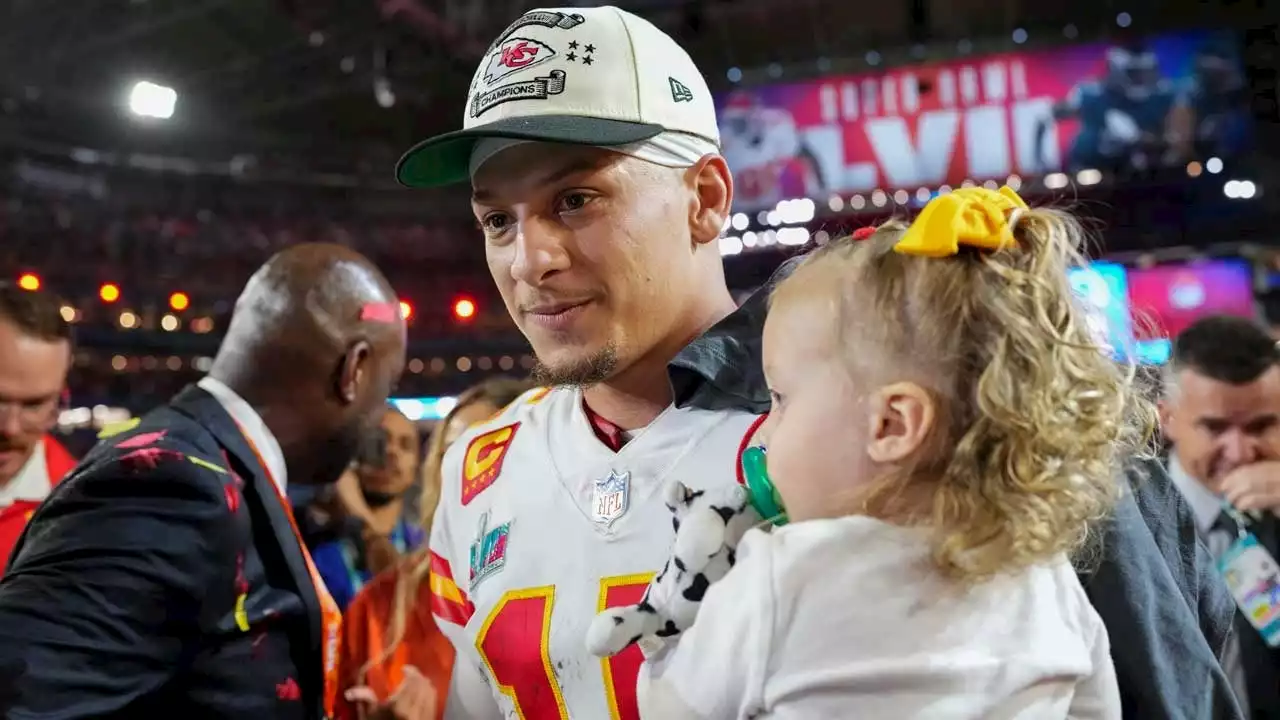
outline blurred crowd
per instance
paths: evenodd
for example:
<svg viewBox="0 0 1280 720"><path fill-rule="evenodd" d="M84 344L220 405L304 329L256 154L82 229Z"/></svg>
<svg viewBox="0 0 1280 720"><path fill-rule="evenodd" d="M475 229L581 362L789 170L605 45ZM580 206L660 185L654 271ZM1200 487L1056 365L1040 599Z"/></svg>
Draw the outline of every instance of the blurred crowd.
<svg viewBox="0 0 1280 720"><path fill-rule="evenodd" d="M462 328L447 312L456 296L489 298L489 278L476 274L482 245L465 241L476 233L468 220L408 220L363 213L357 220L340 205L332 207L293 201L272 190L271 201L249 206L235 200L252 191L243 190L228 196L232 200L202 206L177 198L149 195L132 202L103 202L87 194L68 193L16 184L0 190L0 267L34 271L76 309L78 321L112 326L125 308L138 313L142 323L157 323L173 292L182 292L191 300L185 316L211 318L215 327L224 327L237 291L253 271L277 250L302 242L329 242L355 248L379 265L416 313L414 328L434 336L513 329L498 302L477 302L479 312ZM109 304L99 301L102 285L113 284L120 292Z"/></svg>

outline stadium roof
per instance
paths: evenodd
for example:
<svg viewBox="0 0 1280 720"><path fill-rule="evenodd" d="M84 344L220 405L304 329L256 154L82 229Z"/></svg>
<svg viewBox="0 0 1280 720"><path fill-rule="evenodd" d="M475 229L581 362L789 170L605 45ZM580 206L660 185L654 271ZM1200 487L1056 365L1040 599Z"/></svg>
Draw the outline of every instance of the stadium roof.
<svg viewBox="0 0 1280 720"><path fill-rule="evenodd" d="M58 151L76 147L210 158L282 156L305 163L308 170L384 177L401 150L428 134L457 127L469 77L487 42L521 12L535 6L598 4L581 0L537 3L501 0L0 0L0 146ZM907 61L917 62L926 55L913 41L931 36L943 52L955 53L955 38L1006 37L1014 24L1051 29L1032 37L1058 36L1065 23L1079 24L1082 38L1113 24L1117 8L1156 21L1205 6L1192 0L1131 0L1083 5L1073 0L1041 0L1004 3L996 12L987 0L914 0L905 3L838 0L612 0L653 20L685 45L714 86L724 86L726 69L742 67L745 82L784 81L798 76L852 69L839 59L863 58L869 49L899 48ZM177 111L168 122L140 122L126 111L127 93L134 82L145 79L177 90Z"/></svg>
<svg viewBox="0 0 1280 720"><path fill-rule="evenodd" d="M98 149L129 149L168 154L282 151L304 153L318 164L348 165L344 155L369 156L371 144L391 156L425 134L457 127L469 77L489 39L524 9L548 4L497 0L82 0L56 3L49 0L0 0L0 140L18 144L63 143ZM618 4L643 13L683 41L711 75L722 78L726 67L765 65L795 57L813 60L816 42L863 45L873 34L892 36L907 22L904 10L894 8L877 21L873 4L857 8L857 22L851 16L855 4L839 0L742 0L691 3L685 0L617 0ZM174 88L180 96L171 121L141 123L126 112L127 91L139 79ZM826 28L844 16L853 30L834 37Z"/></svg>

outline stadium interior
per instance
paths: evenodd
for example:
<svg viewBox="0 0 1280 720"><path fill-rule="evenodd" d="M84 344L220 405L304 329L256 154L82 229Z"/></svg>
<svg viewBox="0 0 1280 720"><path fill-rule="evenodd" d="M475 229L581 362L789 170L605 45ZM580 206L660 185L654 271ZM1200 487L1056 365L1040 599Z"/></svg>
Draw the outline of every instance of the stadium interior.
<svg viewBox="0 0 1280 720"><path fill-rule="evenodd" d="M62 429L86 431L151 407L206 370L243 282L269 255L292 242L322 240L354 246L381 266L399 293L410 330L410 363L398 393L401 408L424 422L440 416L456 393L488 374L519 374L533 365L528 348L493 289L464 190L409 191L396 185L391 172L399 153L419 139L458 126L471 72L489 38L532 3L488 0L2 0L0 21L0 274L27 289L57 293L76 328L76 359ZM1153 315L1168 325L1208 310L1251 313L1280 325L1271 297L1280 284L1280 164L1280 112L1276 100L1277 26L1262 2L1004 0L913 0L901 3L852 3L833 0L618 0L617 4L649 18L685 45L716 92L727 155L739 186L738 203L721 243L732 288L745 298L787 257L891 216L905 216L952 186L1010 184L1030 199L1074 207L1092 220L1100 264L1082 270L1081 288L1097 298L1118 347L1134 344L1144 361L1159 363L1168 351L1140 319ZM1174 148L1141 117L1145 107L1163 97L1203 105L1193 141ZM1087 138L1097 109L1100 138Z"/></svg>

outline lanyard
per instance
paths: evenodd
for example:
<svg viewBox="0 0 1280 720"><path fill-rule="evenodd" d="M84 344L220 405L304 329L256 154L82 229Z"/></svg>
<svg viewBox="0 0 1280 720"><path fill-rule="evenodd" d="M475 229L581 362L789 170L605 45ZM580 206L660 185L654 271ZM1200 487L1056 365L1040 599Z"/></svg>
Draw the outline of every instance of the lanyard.
<svg viewBox="0 0 1280 720"><path fill-rule="evenodd" d="M323 701L326 717L334 717L339 689L338 656L342 618L341 612L322 580L306 547L289 504L260 451L241 427L241 433L266 474L284 511L303 557L320 605L322 626L322 652L324 687Z"/></svg>

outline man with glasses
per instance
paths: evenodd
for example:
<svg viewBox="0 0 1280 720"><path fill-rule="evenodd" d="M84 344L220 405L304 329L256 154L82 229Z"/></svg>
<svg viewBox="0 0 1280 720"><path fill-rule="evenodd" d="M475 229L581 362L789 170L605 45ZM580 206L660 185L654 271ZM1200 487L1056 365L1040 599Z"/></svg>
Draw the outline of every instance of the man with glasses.
<svg viewBox="0 0 1280 720"><path fill-rule="evenodd" d="M5 568L14 544L34 509L47 495L52 486L75 467L75 459L49 434L56 423L71 361L71 326L62 318L59 300L47 293L26 291L10 284L0 284L0 572Z"/></svg>

